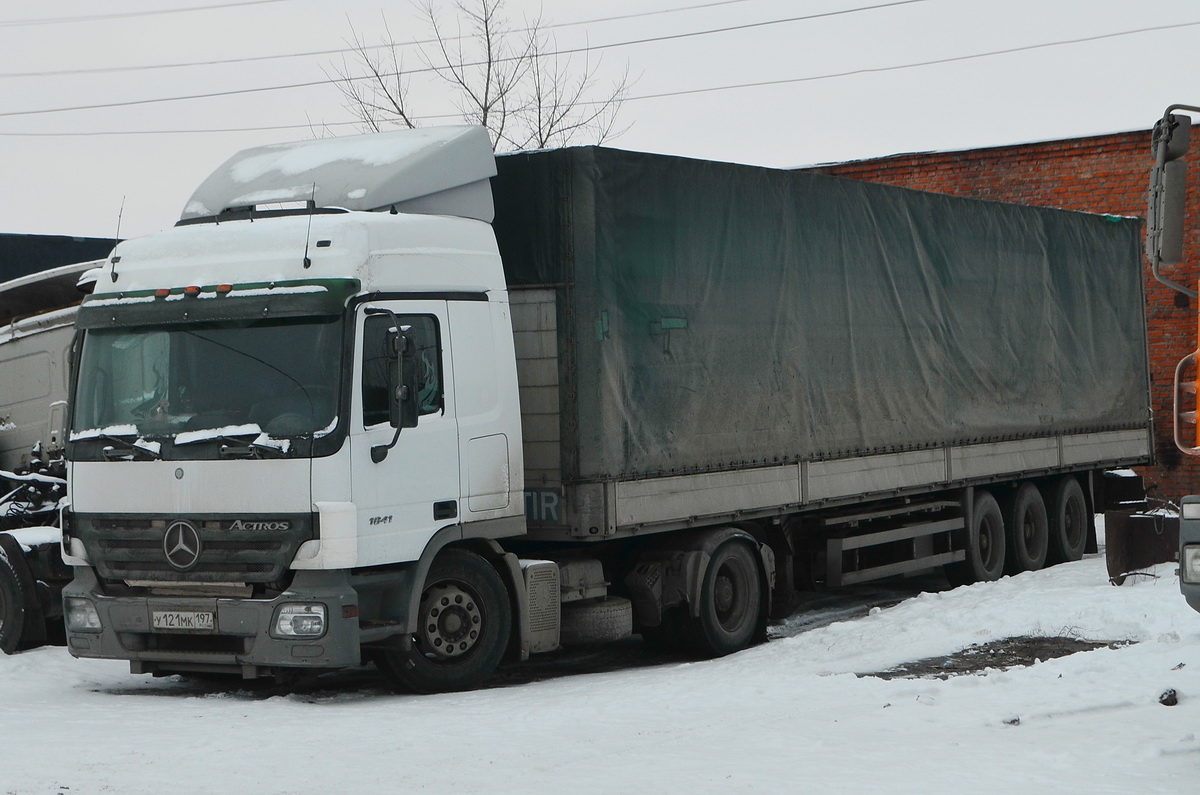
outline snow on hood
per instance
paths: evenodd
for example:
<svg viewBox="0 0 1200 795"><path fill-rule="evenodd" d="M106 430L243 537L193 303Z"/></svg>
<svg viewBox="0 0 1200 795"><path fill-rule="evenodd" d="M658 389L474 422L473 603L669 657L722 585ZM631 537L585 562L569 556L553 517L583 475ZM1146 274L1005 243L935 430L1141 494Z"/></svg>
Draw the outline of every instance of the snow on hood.
<svg viewBox="0 0 1200 795"><path fill-rule="evenodd" d="M86 429L79 431L72 431L69 437L70 441L85 441L91 439L95 439L107 436L138 436L138 431L135 425L129 424L122 424L93 429Z"/></svg>
<svg viewBox="0 0 1200 795"><path fill-rule="evenodd" d="M250 424L223 426L222 427L180 432L174 437L175 445L183 445L233 436L260 435L264 432L257 423Z"/></svg>

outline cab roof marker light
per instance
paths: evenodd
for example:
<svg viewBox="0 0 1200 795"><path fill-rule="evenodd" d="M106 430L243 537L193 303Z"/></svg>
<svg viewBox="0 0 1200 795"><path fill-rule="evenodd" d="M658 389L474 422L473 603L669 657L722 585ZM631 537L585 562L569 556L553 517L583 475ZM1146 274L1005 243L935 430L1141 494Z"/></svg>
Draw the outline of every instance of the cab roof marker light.
<svg viewBox="0 0 1200 795"><path fill-rule="evenodd" d="M215 289L218 294L225 295L233 291L233 284L221 284L217 285Z"/></svg>
<svg viewBox="0 0 1200 795"><path fill-rule="evenodd" d="M184 288L183 293L190 297L195 297L199 295L201 291L200 287L196 285L192 285Z"/></svg>
<svg viewBox="0 0 1200 795"><path fill-rule="evenodd" d="M163 298L167 297L170 293L170 288L160 288L156 290L154 294L156 298Z"/></svg>

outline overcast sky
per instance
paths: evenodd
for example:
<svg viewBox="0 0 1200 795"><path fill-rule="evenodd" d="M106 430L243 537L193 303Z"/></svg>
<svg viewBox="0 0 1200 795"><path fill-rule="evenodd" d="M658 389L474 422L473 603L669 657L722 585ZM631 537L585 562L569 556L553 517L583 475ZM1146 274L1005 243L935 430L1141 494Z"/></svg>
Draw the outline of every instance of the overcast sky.
<svg viewBox="0 0 1200 795"><path fill-rule="evenodd" d="M1195 65L1200 45L1200 4L1192 0L642 0L507 0L507 16L515 28L540 9L561 50L590 46L603 83L627 69L636 80L619 116L627 131L608 144L623 148L783 167L918 151L962 149L1147 128L1171 102L1200 104ZM354 31L372 44L384 37L383 18L398 42L429 38L417 6L404 0L59 0L53 3L4 3L0 15L0 94L1 232L110 236L134 237L173 225L195 185L236 150L268 143L356 132L339 90L327 82ZM454 109L447 91L418 74L409 82L414 112L430 123L448 123ZM415 47L407 47L403 65L416 69L423 65ZM453 25L452 2L435 0Z"/></svg>

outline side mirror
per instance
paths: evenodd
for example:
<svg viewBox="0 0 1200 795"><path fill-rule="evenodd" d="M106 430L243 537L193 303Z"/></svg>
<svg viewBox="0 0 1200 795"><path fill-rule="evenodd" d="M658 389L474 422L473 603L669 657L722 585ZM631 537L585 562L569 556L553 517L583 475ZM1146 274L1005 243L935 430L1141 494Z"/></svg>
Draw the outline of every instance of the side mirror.
<svg viewBox="0 0 1200 795"><path fill-rule="evenodd" d="M1182 262L1186 203L1187 166L1180 158L1187 152L1190 142L1191 118L1181 114L1168 114L1155 124L1152 135L1152 146L1155 162L1151 177L1148 222L1149 254L1158 264L1173 265Z"/></svg>
<svg viewBox="0 0 1200 795"><path fill-rule="evenodd" d="M387 457L388 453L397 443L402 429L416 426L419 414L419 397L418 366L414 347L395 313L389 309L366 308L366 315L385 315L390 317L394 331L391 337L387 374L389 422L396 429L390 444L373 446L370 450L370 456L373 463L380 463Z"/></svg>
<svg viewBox="0 0 1200 795"><path fill-rule="evenodd" d="M1196 298L1198 292L1165 276L1159 270L1161 266L1182 263L1186 216L1187 166L1180 158L1186 154L1190 143L1191 117L1171 112L1177 109L1200 110L1192 106L1172 105L1153 128L1151 143L1155 164L1151 173L1147 214L1146 247L1153 276L1161 283L1189 297Z"/></svg>
<svg viewBox="0 0 1200 795"><path fill-rule="evenodd" d="M390 424L398 429L414 427L418 424L419 408L419 396L418 365L412 340L400 329L393 339L392 351L394 357L389 365L389 416Z"/></svg>

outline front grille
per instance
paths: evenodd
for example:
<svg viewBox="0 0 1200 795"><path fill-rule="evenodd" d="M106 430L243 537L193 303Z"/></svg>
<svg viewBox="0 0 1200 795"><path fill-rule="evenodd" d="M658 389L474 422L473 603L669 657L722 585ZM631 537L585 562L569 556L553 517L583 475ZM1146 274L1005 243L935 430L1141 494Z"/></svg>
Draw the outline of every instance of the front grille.
<svg viewBox="0 0 1200 795"><path fill-rule="evenodd" d="M275 565L268 563L253 564L223 563L208 562L201 564L188 573L194 573L198 569L208 573L219 573L244 575L231 578L237 581L257 581L257 577L246 579L252 575L265 575L275 571ZM163 579L161 575L179 571L166 562L141 561L137 562L110 561L108 565L111 570L117 573L119 579L145 579L136 575L154 571L158 576L153 579Z"/></svg>
<svg viewBox="0 0 1200 795"><path fill-rule="evenodd" d="M301 544L315 536L312 515L171 516L167 517L83 515L72 516L71 533L81 540L100 576L113 580L147 580L187 582L231 582L268 583L280 580ZM196 530L200 541L200 554L195 563L182 570L169 562L163 541L170 525L184 519ZM231 529L239 522L288 523L286 530Z"/></svg>

